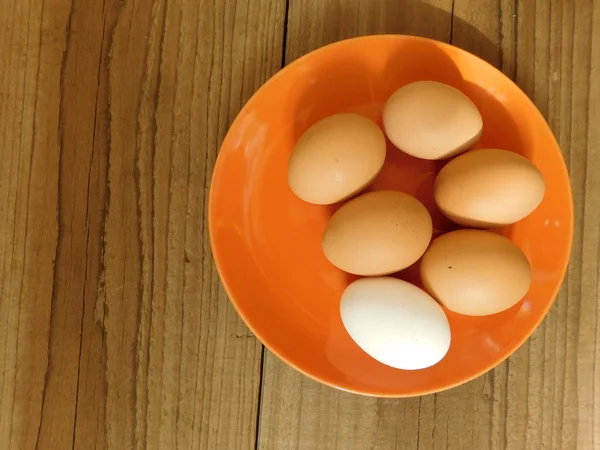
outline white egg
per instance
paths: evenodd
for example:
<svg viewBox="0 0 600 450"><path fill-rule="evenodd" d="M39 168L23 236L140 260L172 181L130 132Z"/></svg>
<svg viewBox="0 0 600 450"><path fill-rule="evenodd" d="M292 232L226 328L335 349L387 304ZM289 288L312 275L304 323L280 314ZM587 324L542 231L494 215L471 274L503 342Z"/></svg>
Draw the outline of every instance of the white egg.
<svg viewBox="0 0 600 450"><path fill-rule="evenodd" d="M417 370L432 366L441 360L446 354L450 346L451 338L449 322L442 308L428 293L405 281L389 277L361 278L350 284L343 293L340 308L342 321L349 334L359 347L376 360L391 367L406 370Z"/></svg>

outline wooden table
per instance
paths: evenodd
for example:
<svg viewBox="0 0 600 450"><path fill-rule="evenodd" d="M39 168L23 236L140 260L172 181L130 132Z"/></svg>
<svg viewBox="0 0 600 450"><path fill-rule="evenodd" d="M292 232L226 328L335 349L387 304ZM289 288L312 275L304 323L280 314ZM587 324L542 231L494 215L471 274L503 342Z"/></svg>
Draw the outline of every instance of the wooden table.
<svg viewBox="0 0 600 450"><path fill-rule="evenodd" d="M0 0L0 448L5 449L310 449L600 449L600 340L598 283L600 232L600 1L587 0L429 0L58 0ZM405 400L380 400L343 393L320 385L295 372L270 354L245 327L228 301L213 265L206 225L207 198L212 170L221 140L242 105L269 76L304 53L339 39L374 33L416 34L451 42L485 58L513 78L536 103L558 137L572 178L576 217L574 248L567 279L551 312L530 340L508 361L467 385L436 395Z"/></svg>

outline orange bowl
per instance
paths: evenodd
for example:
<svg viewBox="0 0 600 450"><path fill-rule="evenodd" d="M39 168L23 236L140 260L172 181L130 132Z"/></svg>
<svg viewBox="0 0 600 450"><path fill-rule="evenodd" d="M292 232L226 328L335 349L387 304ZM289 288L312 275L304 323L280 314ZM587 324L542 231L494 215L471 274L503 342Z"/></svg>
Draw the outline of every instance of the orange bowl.
<svg viewBox="0 0 600 450"><path fill-rule="evenodd" d="M318 49L284 68L261 87L240 112L224 140L214 170L209 202L209 227L214 259L228 296L247 325L269 350L298 370L323 383L348 391L378 396L405 397L441 391L477 377L503 361L529 337L549 309L561 285L570 253L573 229L573 208L569 179L560 150L546 122L530 100L509 78L483 60L451 45L411 36L370 36L343 41ZM298 137L315 122L337 112L356 112L381 123L381 113L385 100L402 85L418 80L436 80L456 87L473 100L482 114L484 125L483 137L476 147L502 148L519 153L531 160L543 173L548 188L542 204L529 216L515 225L498 230L523 249L533 267L533 282L527 295L517 305L499 314L483 317L469 317L447 312L452 332L452 344L446 357L434 367L416 371L397 370L375 361L354 344L340 320L339 301L343 290L354 278L331 265L322 253L321 240L328 219L339 205L324 207L306 203L294 196L287 184L287 160ZM434 179L443 162L416 159L400 152L389 143L384 169L368 190L395 189L417 196L429 208L437 234L455 228L436 208L432 194ZM420 285L416 266L396 275Z"/></svg>

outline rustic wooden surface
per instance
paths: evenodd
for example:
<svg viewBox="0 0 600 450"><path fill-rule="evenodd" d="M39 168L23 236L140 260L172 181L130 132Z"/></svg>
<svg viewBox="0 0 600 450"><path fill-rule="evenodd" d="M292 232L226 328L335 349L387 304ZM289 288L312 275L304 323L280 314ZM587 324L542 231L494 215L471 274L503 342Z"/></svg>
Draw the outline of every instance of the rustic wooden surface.
<svg viewBox="0 0 600 450"><path fill-rule="evenodd" d="M522 0L147 0L1 0L0 9L0 449L340 449L600 449L600 300L598 291L600 244L600 1ZM518 82L545 115L561 144L572 177L576 216L574 248L567 280L551 312L532 338L505 363L471 383L442 394L407 400L379 400L338 392L301 376L269 354L246 328L228 302L212 264L205 220L210 176L220 142L241 106L270 75L306 52L342 38L375 33L417 34L448 41L486 58Z"/></svg>

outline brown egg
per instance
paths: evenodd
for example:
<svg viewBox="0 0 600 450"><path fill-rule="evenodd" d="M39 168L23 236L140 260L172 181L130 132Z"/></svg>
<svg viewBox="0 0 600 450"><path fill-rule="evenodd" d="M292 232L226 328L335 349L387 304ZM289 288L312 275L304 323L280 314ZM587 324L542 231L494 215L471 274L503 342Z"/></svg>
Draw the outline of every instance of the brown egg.
<svg viewBox="0 0 600 450"><path fill-rule="evenodd" d="M364 194L351 200L340 208L331 218L324 233L322 245L326 257L335 266L349 273L366 276L390 274L408 267L420 258L429 244L432 236L432 220L426 208L415 198L402 192L394 191L377 191Z"/></svg>
<svg viewBox="0 0 600 450"><path fill-rule="evenodd" d="M459 156L447 164L440 172L436 178L434 192L435 201L442 212L451 220L464 226L487 228L515 223L530 214L542 201L545 191L545 182L539 170L528 160L522 156L505 150L487 149L472 151Z"/></svg>
<svg viewBox="0 0 600 450"><path fill-rule="evenodd" d="M336 114L328 117L316 123L301 136L294 148L288 163L288 180L290 188L298 197L307 202L322 205L332 204L348 198L359 192L372 182L382 168L386 153L386 144L383 132L373 121L356 114Z"/></svg>
<svg viewBox="0 0 600 450"><path fill-rule="evenodd" d="M386 135L394 145L407 154L423 159L432 160L444 159L458 154L472 147L480 139L483 124L481 115L473 102L458 90L445 84L433 81L419 81L403 86L388 99L383 110L383 124Z"/></svg>
<svg viewBox="0 0 600 450"><path fill-rule="evenodd" d="M420 262L421 280L430 294L450 310L462 314L476 316L494 314L509 308L519 302L528 291L531 281L531 270L529 262L523 252L509 239L489 231L464 229L451 232L443 235L434 240Z"/></svg>

